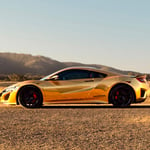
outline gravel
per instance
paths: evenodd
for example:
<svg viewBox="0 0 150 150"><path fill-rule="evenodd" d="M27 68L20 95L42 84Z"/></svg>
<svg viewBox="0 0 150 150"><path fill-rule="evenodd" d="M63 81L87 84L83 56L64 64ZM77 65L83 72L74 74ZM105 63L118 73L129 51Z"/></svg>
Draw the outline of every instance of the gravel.
<svg viewBox="0 0 150 150"><path fill-rule="evenodd" d="M1 105L0 109L0 149L23 150L58 150L94 150L98 149L103 150L118 149L122 149L126 150L130 149L135 150L149 149L150 145L149 138L150 140L150 106L143 106L139 105L126 108L114 108L110 105L102 106L104 105L90 106L51 106L45 107L38 109L26 109L19 106L6 106Z"/></svg>

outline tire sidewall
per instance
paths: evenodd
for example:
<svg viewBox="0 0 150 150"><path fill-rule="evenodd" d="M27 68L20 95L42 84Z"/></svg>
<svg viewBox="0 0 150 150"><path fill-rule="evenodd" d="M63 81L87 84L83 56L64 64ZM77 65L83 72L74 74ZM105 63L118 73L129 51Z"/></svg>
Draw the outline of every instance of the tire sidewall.
<svg viewBox="0 0 150 150"><path fill-rule="evenodd" d="M119 84L121 85L116 85L116 86L112 88L109 94L109 102L113 104L113 106L118 107L126 107L130 106L130 104L134 101L135 97L135 95L133 90L129 85L123 84ZM114 100L112 97L114 93L115 90L116 92L117 88L119 90L121 88L126 88L124 89L129 90L130 94L130 96L133 98L129 99L128 99L127 103L121 104L117 103L117 100Z"/></svg>
<svg viewBox="0 0 150 150"><path fill-rule="evenodd" d="M40 89L36 88L38 87L32 86L26 86L22 87L19 91L17 95L17 99L20 105L24 106L22 107L31 108L40 108L42 106L43 102L43 97L41 92ZM38 93L38 103L37 104L33 106L27 105L26 104L23 99L22 96L22 94L28 92L28 90L33 90Z"/></svg>

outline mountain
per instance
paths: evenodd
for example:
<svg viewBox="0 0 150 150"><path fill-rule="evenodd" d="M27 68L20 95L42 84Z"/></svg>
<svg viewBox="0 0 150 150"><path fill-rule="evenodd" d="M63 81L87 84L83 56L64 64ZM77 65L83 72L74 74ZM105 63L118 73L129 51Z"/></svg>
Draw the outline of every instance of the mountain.
<svg viewBox="0 0 150 150"><path fill-rule="evenodd" d="M54 60L51 59L46 57L40 56L34 56L26 54L7 53L0 53L0 74L9 74L13 73L20 74L28 74L26 73L35 74L40 74L45 75L55 71L63 68L67 66L66 65L58 61Z"/></svg>
<svg viewBox="0 0 150 150"><path fill-rule="evenodd" d="M73 66L89 66L99 68L107 71L111 71L119 73L128 74L137 74L136 72L126 71L119 70L114 68L102 65L96 64L86 64L74 62L60 62L47 57L41 56L34 56L27 54L8 53L0 53L0 74L10 74L14 73L16 74L20 74L25 75L23 74L28 74L37 75L35 74L42 75L46 75L63 68Z"/></svg>

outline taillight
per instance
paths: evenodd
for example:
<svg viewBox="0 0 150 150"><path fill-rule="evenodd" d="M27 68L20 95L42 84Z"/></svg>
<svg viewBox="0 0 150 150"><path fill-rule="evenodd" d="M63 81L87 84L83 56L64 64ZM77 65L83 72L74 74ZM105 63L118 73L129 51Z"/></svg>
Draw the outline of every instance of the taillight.
<svg viewBox="0 0 150 150"><path fill-rule="evenodd" d="M146 78L138 77L136 79L141 82L144 83L146 82L145 79Z"/></svg>
<svg viewBox="0 0 150 150"><path fill-rule="evenodd" d="M139 82L146 83L146 75L140 75L136 76L136 78Z"/></svg>

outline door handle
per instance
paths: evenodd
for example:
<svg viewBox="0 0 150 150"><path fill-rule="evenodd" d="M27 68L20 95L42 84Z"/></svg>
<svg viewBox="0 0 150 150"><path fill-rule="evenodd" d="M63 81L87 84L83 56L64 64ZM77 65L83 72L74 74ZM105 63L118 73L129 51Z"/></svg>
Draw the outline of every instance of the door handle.
<svg viewBox="0 0 150 150"><path fill-rule="evenodd" d="M85 82L93 82L95 80L85 80Z"/></svg>

